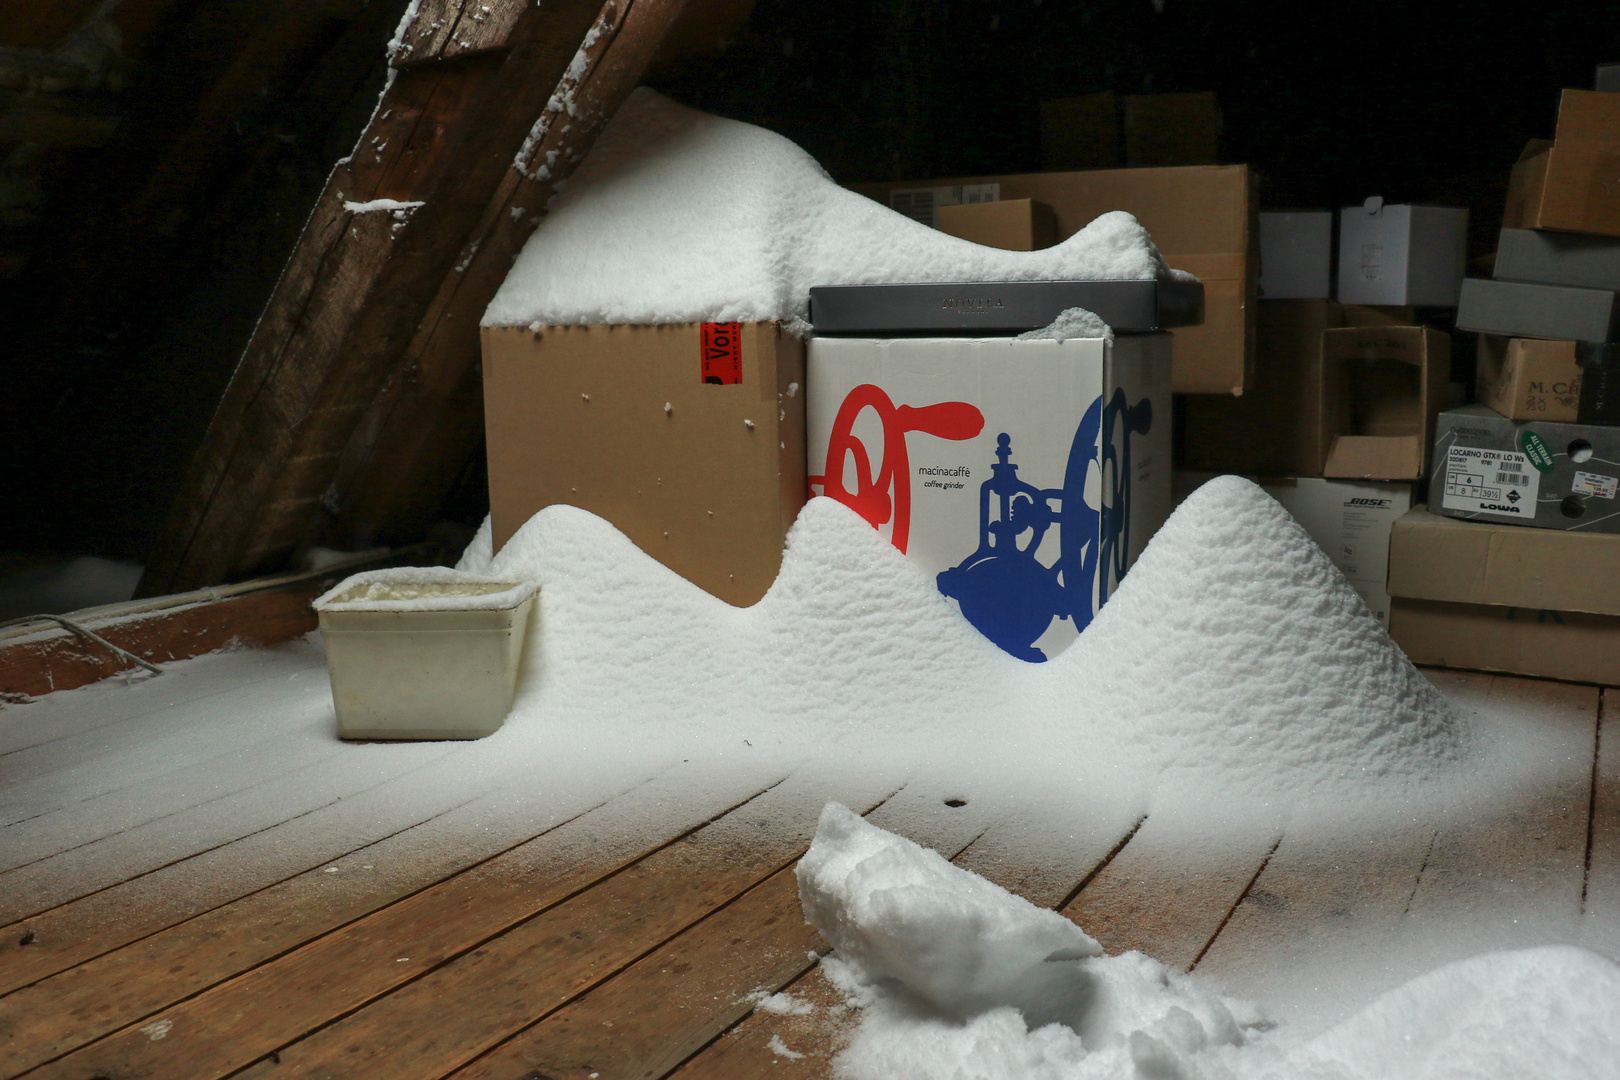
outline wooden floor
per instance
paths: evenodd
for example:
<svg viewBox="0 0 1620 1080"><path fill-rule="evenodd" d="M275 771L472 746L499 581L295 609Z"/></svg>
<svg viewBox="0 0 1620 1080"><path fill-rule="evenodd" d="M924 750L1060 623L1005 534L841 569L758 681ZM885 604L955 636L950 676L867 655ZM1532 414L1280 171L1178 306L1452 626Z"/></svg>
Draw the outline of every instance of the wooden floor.
<svg viewBox="0 0 1620 1080"><path fill-rule="evenodd" d="M737 775L726 791L670 773L593 804L553 805L516 783L469 800L447 792L436 808L407 815L389 794L432 775L432 755L413 760L414 772L351 778L342 798L221 819L203 803L149 822L130 819L108 836L73 835L12 847L0 833L0 998L0 1075L89 1080L304 1077L613 1080L621 1078L824 1077L850 1018L813 963L826 946L801 918L792 869L829 797L1080 923L1111 951L1138 948L1174 967L1241 982L1248 970L1333 944L1390 937L1415 920L1467 918L1499 901L1526 899L1620 921L1620 739L1597 688L1434 671L1442 689L1522 703L1584 753L1554 764L1534 798L1509 803L1497 819L1413 829L1409 835L1325 847L1264 829L1188 863L1179 838L1153 819L1090 820L1084 830L1031 845L1028 824L876 776ZM754 1010L760 995L785 990L817 1007L807 1016Z"/></svg>

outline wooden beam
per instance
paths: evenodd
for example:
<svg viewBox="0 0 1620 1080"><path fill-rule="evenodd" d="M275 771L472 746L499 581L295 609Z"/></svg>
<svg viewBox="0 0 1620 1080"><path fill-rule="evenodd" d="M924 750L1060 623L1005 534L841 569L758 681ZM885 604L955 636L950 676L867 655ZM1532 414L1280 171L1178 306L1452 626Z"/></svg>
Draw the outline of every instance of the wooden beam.
<svg viewBox="0 0 1620 1080"><path fill-rule="evenodd" d="M498 6L517 9L502 53L483 52L454 62L417 65L397 72L351 158L336 167L250 341L151 555L140 592L150 594L221 581L283 562L295 547L318 534L322 502L342 451L365 408L387 381L471 233L477 227L590 27L620 0L550 0L539 7L522 0L498 0Z"/></svg>
<svg viewBox="0 0 1620 1080"><path fill-rule="evenodd" d="M34 143L63 148L81 148L103 145L117 130L117 118L112 100L104 96L43 94L28 94L0 89L0 143Z"/></svg>
<svg viewBox="0 0 1620 1080"><path fill-rule="evenodd" d="M441 553L428 544L398 552L360 556L321 570L246 583L221 596L215 589L164 598L163 602L113 605L74 616L74 621L140 658L160 665L228 647L262 647L287 641L316 629L317 618L309 602L352 572L417 560L436 561ZM59 690L75 688L122 673L143 674L130 661L59 626L44 621L40 625L12 629L0 638L0 703L21 702Z"/></svg>
<svg viewBox="0 0 1620 1080"><path fill-rule="evenodd" d="M547 203L636 85L664 42L687 0L633 0L622 8L604 7L573 64L552 96L444 279L391 378L357 424L335 471L328 508L337 511L325 541L345 546L373 544L378 538L420 535L481 440L483 424L478 324L484 310L545 211Z"/></svg>

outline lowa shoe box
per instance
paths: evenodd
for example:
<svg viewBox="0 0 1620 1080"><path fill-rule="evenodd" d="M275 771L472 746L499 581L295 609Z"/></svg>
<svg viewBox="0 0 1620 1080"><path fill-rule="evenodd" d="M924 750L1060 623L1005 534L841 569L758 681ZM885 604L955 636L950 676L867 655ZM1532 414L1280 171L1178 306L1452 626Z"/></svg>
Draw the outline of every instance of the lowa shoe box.
<svg viewBox="0 0 1620 1080"><path fill-rule="evenodd" d="M1620 528L1620 428L1579 424L1511 420L1480 404L1440 414L1437 426L1429 509L1448 517L1567 530L1614 533Z"/></svg>
<svg viewBox="0 0 1620 1080"><path fill-rule="evenodd" d="M1014 656L1040 662L1068 646L1108 597L1170 510L1170 335L1157 333L1103 339L815 338L809 343L806 365L807 463L811 495L829 495L853 508L934 579L942 593L986 636Z"/></svg>

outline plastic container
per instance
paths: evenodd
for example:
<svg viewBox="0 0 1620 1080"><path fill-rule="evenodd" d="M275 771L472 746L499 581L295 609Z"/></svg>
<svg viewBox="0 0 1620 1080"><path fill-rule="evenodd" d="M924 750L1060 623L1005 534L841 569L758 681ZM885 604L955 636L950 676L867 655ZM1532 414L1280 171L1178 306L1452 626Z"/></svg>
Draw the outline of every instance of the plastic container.
<svg viewBox="0 0 1620 1080"><path fill-rule="evenodd" d="M526 630L538 585L478 577L445 568L401 568L361 573L351 577L314 601L325 644L341 739L474 739L489 735L501 726L513 701Z"/></svg>

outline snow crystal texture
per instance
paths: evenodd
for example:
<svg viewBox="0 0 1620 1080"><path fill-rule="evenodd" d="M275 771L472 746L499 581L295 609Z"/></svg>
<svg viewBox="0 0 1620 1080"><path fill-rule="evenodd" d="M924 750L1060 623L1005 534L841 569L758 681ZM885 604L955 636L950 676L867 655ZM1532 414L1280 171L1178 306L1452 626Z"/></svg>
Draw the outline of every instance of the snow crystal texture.
<svg viewBox="0 0 1620 1080"><path fill-rule="evenodd" d="M1144 228L1127 212L1107 213L1055 247L1027 253L990 248L944 234L837 185L811 157L786 138L755 126L696 112L645 88L636 90L596 142L521 253L482 319L485 326L664 323L803 319L811 286L870 283L1075 279L1151 279L1185 275L1169 270Z"/></svg>
<svg viewBox="0 0 1620 1080"><path fill-rule="evenodd" d="M344 580L313 601L312 606L318 611L504 610L517 607L538 591L538 584L490 578L442 567L400 567L361 572Z"/></svg>

